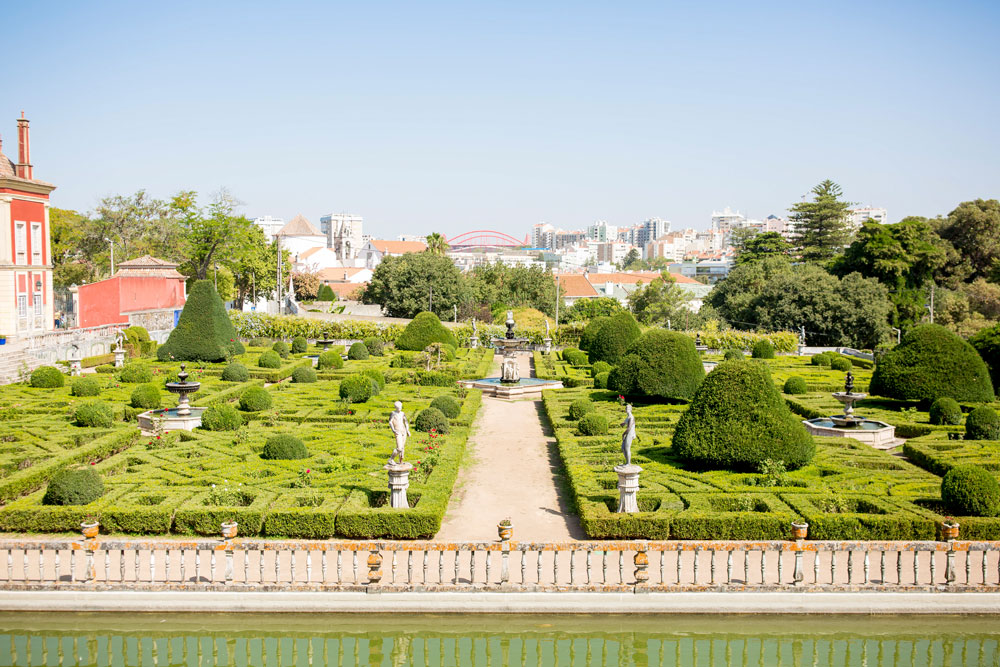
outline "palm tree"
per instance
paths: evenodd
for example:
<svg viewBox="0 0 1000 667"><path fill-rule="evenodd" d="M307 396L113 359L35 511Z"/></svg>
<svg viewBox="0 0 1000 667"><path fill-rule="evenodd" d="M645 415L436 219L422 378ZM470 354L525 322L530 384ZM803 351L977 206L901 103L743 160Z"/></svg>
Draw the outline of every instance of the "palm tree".
<svg viewBox="0 0 1000 667"><path fill-rule="evenodd" d="M434 232L426 237L427 251L436 255L444 255L449 250L449 246L444 236L440 233Z"/></svg>

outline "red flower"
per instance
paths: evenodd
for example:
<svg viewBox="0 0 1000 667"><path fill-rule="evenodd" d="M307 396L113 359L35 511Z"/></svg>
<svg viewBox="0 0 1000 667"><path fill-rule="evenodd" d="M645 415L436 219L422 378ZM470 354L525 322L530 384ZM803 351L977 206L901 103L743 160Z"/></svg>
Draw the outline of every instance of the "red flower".
<svg viewBox="0 0 1000 667"><path fill-rule="evenodd" d="M90 465L96 465L96 462L91 460Z"/></svg>
<svg viewBox="0 0 1000 667"><path fill-rule="evenodd" d="M157 440L161 439L161 436L157 435L156 438Z"/></svg>
<svg viewBox="0 0 1000 667"><path fill-rule="evenodd" d="M304 471L308 474L311 473L311 469L306 469L306 471Z"/></svg>

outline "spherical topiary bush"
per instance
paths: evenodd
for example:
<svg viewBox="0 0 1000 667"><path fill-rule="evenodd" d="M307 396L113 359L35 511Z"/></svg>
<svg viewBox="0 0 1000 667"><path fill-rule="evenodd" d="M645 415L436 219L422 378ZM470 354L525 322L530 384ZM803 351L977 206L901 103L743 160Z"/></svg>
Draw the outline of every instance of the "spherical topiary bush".
<svg viewBox="0 0 1000 667"><path fill-rule="evenodd" d="M238 362L230 362L224 369L221 375L221 380L228 382L245 382L249 380L249 372L246 366Z"/></svg>
<svg viewBox="0 0 1000 667"><path fill-rule="evenodd" d="M591 320L585 327L581 335L579 343L579 349L586 352L589 352L594 341L597 337L602 327L611 319L610 316L600 316Z"/></svg>
<svg viewBox="0 0 1000 667"><path fill-rule="evenodd" d="M832 355L828 352L824 352L811 356L810 362L812 365L826 367L830 367L832 360Z"/></svg>
<svg viewBox="0 0 1000 667"><path fill-rule="evenodd" d="M738 349L730 349L725 351L724 356L724 360L739 360L744 359L745 356L743 351Z"/></svg>
<svg viewBox="0 0 1000 667"><path fill-rule="evenodd" d="M595 375L593 379L594 383L594 387L598 389L606 389L608 385L608 381L610 374L609 372L603 372Z"/></svg>
<svg viewBox="0 0 1000 667"><path fill-rule="evenodd" d="M100 385L96 379L87 377L78 377L73 380L71 384L71 395L79 397L87 397L100 395Z"/></svg>
<svg viewBox="0 0 1000 667"><path fill-rule="evenodd" d="M1000 440L1000 418L992 407L982 406L971 411L966 419L965 431L965 439L970 440Z"/></svg>
<svg viewBox="0 0 1000 667"><path fill-rule="evenodd" d="M308 343L306 338L300 336L294 338L291 345L291 352L297 354L301 354L306 352L308 347Z"/></svg>
<svg viewBox="0 0 1000 667"><path fill-rule="evenodd" d="M64 386L65 381L65 377L59 369L51 366L41 366L31 373L29 383L31 387L38 388L55 388Z"/></svg>
<svg viewBox="0 0 1000 667"><path fill-rule="evenodd" d="M50 480L42 501L42 505L85 505L95 501L104 494L104 486L100 474L91 466L76 468L69 468L56 473Z"/></svg>
<svg viewBox="0 0 1000 667"><path fill-rule="evenodd" d="M637 322L632 314L626 310L612 316L600 328L590 346L588 353L591 362L603 361L613 364L618 362L632 343L641 336L641 331Z"/></svg>
<svg viewBox="0 0 1000 667"><path fill-rule="evenodd" d="M929 412L929 420L932 425L957 425L962 423L962 412L958 403L953 399L949 397L941 397L935 401L930 407Z"/></svg>
<svg viewBox="0 0 1000 667"><path fill-rule="evenodd" d="M146 364L135 362L124 365L119 376L121 381L125 383L134 383L138 384L151 382L153 378L152 369Z"/></svg>
<svg viewBox="0 0 1000 667"><path fill-rule="evenodd" d="M613 369L612 365L606 362L602 361L596 361L592 366L590 372L591 377L595 377L601 373L609 372Z"/></svg>
<svg viewBox="0 0 1000 667"><path fill-rule="evenodd" d="M247 412L257 412L269 409L272 405L272 398L269 392L262 387L255 386L245 390L241 396L239 402L240 409Z"/></svg>
<svg viewBox="0 0 1000 667"><path fill-rule="evenodd" d="M790 376L784 384L783 393L792 395L803 394L808 392L807 384L805 379L799 376Z"/></svg>
<svg viewBox="0 0 1000 667"><path fill-rule="evenodd" d="M380 339L373 337L368 337L363 340L363 342L368 351L371 356L383 356L384 352L384 343Z"/></svg>
<svg viewBox="0 0 1000 667"><path fill-rule="evenodd" d="M878 359L870 384L869 394L907 400L923 400L931 402L944 395L961 402L988 402L993 400L994 395L989 373L986 365L972 346L944 327L936 324L923 324L909 330L899 345Z"/></svg>
<svg viewBox="0 0 1000 667"><path fill-rule="evenodd" d="M309 456L308 450L302 440L290 434L280 434L269 437L266 441L263 450L261 454L261 458L269 460L292 460L308 458Z"/></svg>
<svg viewBox="0 0 1000 667"><path fill-rule="evenodd" d="M775 358L775 352L773 344L767 339L759 339L753 346L751 352L752 358L759 359L771 359Z"/></svg>
<svg viewBox="0 0 1000 667"><path fill-rule="evenodd" d="M447 328L443 326L437 315L431 312L421 312L411 321L397 338L395 344L397 349L402 350L421 351L434 342L441 342L457 346L457 341L454 336Z"/></svg>
<svg viewBox="0 0 1000 667"><path fill-rule="evenodd" d="M272 350L268 350L261 354L258 359L258 366L262 368L275 369L280 368L281 364L281 358L278 353Z"/></svg>
<svg viewBox="0 0 1000 667"><path fill-rule="evenodd" d="M369 358L369 352L364 343L359 341L352 344L348 352L348 360L365 360Z"/></svg>
<svg viewBox="0 0 1000 667"><path fill-rule="evenodd" d="M608 420L604 415L594 412L590 412L582 416L579 420L577 426L578 430L581 435L588 436L605 435L608 431Z"/></svg>
<svg viewBox="0 0 1000 667"><path fill-rule="evenodd" d="M74 411L74 423L79 426L90 427L99 427L106 428L112 426L114 419L114 414L111 405L102 401L90 401L81 404L76 407Z"/></svg>
<svg viewBox="0 0 1000 667"><path fill-rule="evenodd" d="M231 431L236 430L243 424L243 420L242 416L235 407L227 403L222 403L209 406L202 415L202 420L201 427L210 431Z"/></svg>
<svg viewBox="0 0 1000 667"><path fill-rule="evenodd" d="M377 391L372 395L376 395L381 392L385 385L385 376L383 371L375 368L366 368L361 373L374 381L377 387Z"/></svg>
<svg viewBox="0 0 1000 667"><path fill-rule="evenodd" d="M943 478L941 485L941 498L949 510L960 516L994 517L1000 515L1000 485L992 474L983 468L972 464L965 464L952 467Z"/></svg>
<svg viewBox="0 0 1000 667"><path fill-rule="evenodd" d="M455 397L446 394L437 397L431 402L430 407L435 408L442 412L448 419L453 419L457 418L461 410L461 406L459 402Z"/></svg>
<svg viewBox="0 0 1000 667"><path fill-rule="evenodd" d="M562 351L562 356L564 360L574 366L583 366L588 364L589 362L587 354L576 348L567 348Z"/></svg>
<svg viewBox="0 0 1000 667"><path fill-rule="evenodd" d="M418 431L427 432L447 433L449 429L449 423L448 419L442 411L432 406L420 411L414 421L414 426Z"/></svg>
<svg viewBox="0 0 1000 667"><path fill-rule="evenodd" d="M570 405L568 411L569 418L575 421L594 410L594 403L588 398L582 397L573 401Z"/></svg>
<svg viewBox="0 0 1000 667"><path fill-rule="evenodd" d="M830 366L832 370L843 372L851 371L852 366L851 361L845 357L841 356L837 356L831 360Z"/></svg>
<svg viewBox="0 0 1000 667"><path fill-rule="evenodd" d="M283 359L288 357L290 353L290 348L288 344L281 340L275 342L272 346L272 350L275 352Z"/></svg>
<svg viewBox="0 0 1000 667"><path fill-rule="evenodd" d="M302 366L294 369L292 373L292 383L315 383L317 379L316 371L311 367Z"/></svg>
<svg viewBox="0 0 1000 667"><path fill-rule="evenodd" d="M763 460L782 461L788 469L798 468L810 461L815 453L815 444L798 417L792 414L776 387L766 366L749 360L721 362L703 381L686 412L682 414L673 434L673 454L697 467L756 471Z"/></svg>
<svg viewBox="0 0 1000 667"><path fill-rule="evenodd" d="M161 401L161 393L159 389L155 384L150 383L148 384L143 384L135 388L132 393L130 399L130 403L131 407L146 410L159 408Z"/></svg>
<svg viewBox="0 0 1000 667"><path fill-rule="evenodd" d="M643 396L671 400L690 400L705 376L704 367L693 340L685 334L661 329L651 329L632 343L620 361L610 373L607 384L608 388L628 396Z"/></svg>
<svg viewBox="0 0 1000 667"><path fill-rule="evenodd" d="M339 393L340 398L345 400L350 403L363 403L369 400L372 395L372 379L365 375L357 373L346 377L340 382Z"/></svg>
<svg viewBox="0 0 1000 667"><path fill-rule="evenodd" d="M317 368L321 370L330 369L339 369L343 367L344 363L340 354L332 351L326 351L319 354L317 364Z"/></svg>

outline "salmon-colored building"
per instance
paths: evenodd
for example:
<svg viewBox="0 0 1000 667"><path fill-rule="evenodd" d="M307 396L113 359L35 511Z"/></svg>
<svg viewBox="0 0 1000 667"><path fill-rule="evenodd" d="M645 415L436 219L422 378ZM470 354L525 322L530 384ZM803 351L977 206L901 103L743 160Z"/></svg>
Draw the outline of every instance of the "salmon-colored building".
<svg viewBox="0 0 1000 667"><path fill-rule="evenodd" d="M150 331L173 328L186 301L185 277L177 271L177 265L148 255L121 263L112 277L98 282L79 286L75 296L79 327L85 328L114 324L142 325Z"/></svg>

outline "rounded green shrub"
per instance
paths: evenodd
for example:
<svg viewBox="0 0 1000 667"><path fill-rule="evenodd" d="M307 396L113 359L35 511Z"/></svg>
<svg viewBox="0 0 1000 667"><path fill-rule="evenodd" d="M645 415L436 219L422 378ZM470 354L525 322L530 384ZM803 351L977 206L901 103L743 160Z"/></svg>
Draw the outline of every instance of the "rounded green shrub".
<svg viewBox="0 0 1000 667"><path fill-rule="evenodd" d="M422 351L431 344L436 342L447 343L457 347L457 341L452 333L447 328L443 326L436 314L429 312L421 312L411 321L397 338L395 342L396 348L400 350Z"/></svg>
<svg viewBox="0 0 1000 667"><path fill-rule="evenodd" d="M330 302L337 301L337 297L330 285L323 283L318 290L316 299L317 301Z"/></svg>
<svg viewBox="0 0 1000 667"><path fill-rule="evenodd" d="M575 348L567 348L562 351L562 359L574 366L586 366L589 362L587 354L580 350Z"/></svg>
<svg viewBox="0 0 1000 667"><path fill-rule="evenodd" d="M358 341L352 344L348 352L348 360L365 360L369 358L369 351L363 342Z"/></svg>
<svg viewBox="0 0 1000 667"><path fill-rule="evenodd" d="M292 373L292 383L315 383L317 379L316 371L311 367L305 366L301 366L294 369Z"/></svg>
<svg viewBox="0 0 1000 667"><path fill-rule="evenodd" d="M239 362L230 362L224 369L221 375L221 380L228 382L245 382L250 379L249 372L246 366Z"/></svg>
<svg viewBox="0 0 1000 667"><path fill-rule="evenodd" d="M439 371L418 372L418 384L422 386L431 386L450 387L455 385L456 381L455 376L450 373Z"/></svg>
<svg viewBox="0 0 1000 667"><path fill-rule="evenodd" d="M122 332L125 337L126 341L134 345L137 345L143 342L150 342L151 339L149 335L148 330L144 327L135 325L125 328Z"/></svg>
<svg viewBox="0 0 1000 667"><path fill-rule="evenodd" d="M258 366L262 368L275 369L280 368L281 364L281 358L277 352L273 350L268 350L260 354L258 361Z"/></svg>
<svg viewBox="0 0 1000 667"><path fill-rule="evenodd" d="M807 384L805 379L799 376L791 376L785 381L783 388L783 393L792 395L803 394L808 392Z"/></svg>
<svg viewBox="0 0 1000 667"><path fill-rule="evenodd" d="M626 310L612 316L603 324L590 344L588 352L589 357L592 362L603 361L613 364L618 362L633 342L640 337L641 333L640 327L632 314Z"/></svg>
<svg viewBox="0 0 1000 667"><path fill-rule="evenodd" d="M343 368L344 363L340 354L333 351L326 351L319 354L317 364L317 368L321 370L330 369L338 369Z"/></svg>
<svg viewBox="0 0 1000 667"><path fill-rule="evenodd" d="M652 328L632 343L622 358L609 375L607 387L626 396L643 396L671 400L690 400L705 376L704 368L693 339L682 333Z"/></svg>
<svg viewBox="0 0 1000 667"><path fill-rule="evenodd" d="M574 400L570 405L568 411L568 415L570 419L576 421L594 410L594 403L588 398L582 397Z"/></svg>
<svg viewBox="0 0 1000 667"><path fill-rule="evenodd" d="M972 410L966 418L965 433L965 439L970 440L1000 440L1000 419L994 409L988 406L982 406Z"/></svg>
<svg viewBox="0 0 1000 667"><path fill-rule="evenodd" d="M673 454L697 467L756 471L764 460L782 461L788 469L798 468L810 461L815 453L815 443L797 416L792 414L774 384L767 366L750 360L722 362L707 376L695 394L687 411L682 414L673 434Z"/></svg>
<svg viewBox="0 0 1000 667"><path fill-rule="evenodd" d="M43 505L84 505L94 502L104 494L104 485L100 474L91 465L86 467L68 468L57 472L50 480L42 500Z"/></svg>
<svg viewBox="0 0 1000 667"><path fill-rule="evenodd" d="M152 369L147 364L135 362L124 364L120 372L119 377L122 383L148 383L152 381L153 377Z"/></svg>
<svg viewBox="0 0 1000 667"><path fill-rule="evenodd" d="M114 414L111 405L102 401L89 401L78 405L74 411L74 423L79 426L88 427L99 427L106 428L111 427L114 421Z"/></svg>
<svg viewBox="0 0 1000 667"><path fill-rule="evenodd" d="M383 341L375 337L368 337L363 340L363 342L368 351L371 356L376 356L381 357L384 353L384 345Z"/></svg>
<svg viewBox="0 0 1000 667"><path fill-rule="evenodd" d="M812 365L824 367L830 367L833 356L830 352L822 352L811 356L810 362Z"/></svg>
<svg viewBox="0 0 1000 667"><path fill-rule="evenodd" d="M293 338L291 345L291 352L295 354L301 354L306 352L308 348L308 343L307 339L301 336Z"/></svg>
<svg viewBox="0 0 1000 667"><path fill-rule="evenodd" d="M606 389L608 385L608 381L610 374L609 372L602 372L593 377L594 387L598 389Z"/></svg>
<svg viewBox="0 0 1000 667"><path fill-rule="evenodd" d="M610 316L600 316L593 319L586 325L581 333L579 344L579 349L586 352L589 352L601 329L611 318Z"/></svg>
<svg viewBox="0 0 1000 667"><path fill-rule="evenodd" d="M309 456L308 450L302 440L291 434L279 434L269 437L266 441L260 457L267 460L294 460L308 458Z"/></svg>
<svg viewBox="0 0 1000 667"><path fill-rule="evenodd" d="M288 358L290 353L290 348L288 344L280 340L275 342L272 346L272 350L278 354L282 359Z"/></svg>
<svg viewBox="0 0 1000 667"><path fill-rule="evenodd" d="M869 394L905 400L920 400L931 402L944 395L961 402L991 402L994 395L988 368L972 346L944 327L936 324L923 324L909 330L898 345L878 360L870 384Z"/></svg>
<svg viewBox="0 0 1000 667"><path fill-rule="evenodd" d="M248 412L257 412L269 409L272 405L272 398L270 393L262 387L253 386L244 391L239 400L239 406L241 410Z"/></svg>
<svg viewBox="0 0 1000 667"><path fill-rule="evenodd" d="M775 352L773 344L767 339L762 338L753 345L751 352L752 358L759 359L771 359L775 358Z"/></svg>
<svg viewBox="0 0 1000 667"><path fill-rule="evenodd" d="M953 466L945 475L941 484L941 497L946 506L954 513L961 516L992 517L1000 515L1000 485L990 472L979 466L971 464Z"/></svg>
<svg viewBox="0 0 1000 667"><path fill-rule="evenodd" d="M609 372L613 369L612 365L606 362L602 361L596 361L592 366L590 370L590 374L592 378L596 378L597 375L601 373Z"/></svg>
<svg viewBox="0 0 1000 667"><path fill-rule="evenodd" d="M60 370L52 366L40 366L31 373L29 383L31 387L38 388L55 388L64 386L65 381L65 377Z"/></svg>
<svg viewBox="0 0 1000 667"><path fill-rule="evenodd" d="M375 368L367 368L361 371L361 373L372 379L376 383L378 391L376 393L380 393L385 386L385 375L382 370Z"/></svg>
<svg viewBox="0 0 1000 667"><path fill-rule="evenodd" d="M841 356L837 356L831 360L830 366L832 370L843 372L851 371L852 366L851 361L845 357Z"/></svg>
<svg viewBox="0 0 1000 667"><path fill-rule="evenodd" d="M249 346L254 347L268 347L273 343L270 339L263 337L253 337L249 342Z"/></svg>
<svg viewBox="0 0 1000 667"><path fill-rule="evenodd" d="M102 364L95 367L95 372L101 374L113 374L116 369L113 365L109 364Z"/></svg>
<svg viewBox="0 0 1000 667"><path fill-rule="evenodd" d="M929 420L932 425L958 425L962 423L963 416L959 404L953 399L949 397L941 397L934 401L929 410Z"/></svg>
<svg viewBox="0 0 1000 667"><path fill-rule="evenodd" d="M76 377L71 384L71 395L79 397L88 397L100 395L100 385L96 379L88 377Z"/></svg>
<svg viewBox="0 0 1000 667"><path fill-rule="evenodd" d="M444 434L448 433L450 425L448 419L442 411L434 407L429 407L420 411L414 421L414 426L416 430L424 432L433 432Z"/></svg>
<svg viewBox="0 0 1000 667"><path fill-rule="evenodd" d="M224 304L215 289L211 280L197 280L191 288L177 325L171 332L166 342L156 350L158 360L221 362L228 357L243 354L244 349L230 320Z"/></svg>
<svg viewBox="0 0 1000 667"><path fill-rule="evenodd" d="M340 398L350 403L363 403L369 400L372 396L372 379L365 375L359 373L355 373L346 377L340 382L339 393Z"/></svg>
<svg viewBox="0 0 1000 667"><path fill-rule="evenodd" d="M744 359L745 356L743 351L738 349L730 349L725 351L724 356L724 360L739 360Z"/></svg>
<svg viewBox="0 0 1000 667"><path fill-rule="evenodd" d="M243 423L243 417L235 407L227 403L220 403L209 406L202 415L201 427L210 431L232 431L237 430Z"/></svg>
<svg viewBox="0 0 1000 667"><path fill-rule="evenodd" d="M154 384L150 383L140 385L134 389L130 397L130 405L134 408L147 410L159 408L161 401L161 393L159 388Z"/></svg>
<svg viewBox="0 0 1000 667"><path fill-rule="evenodd" d="M579 420L577 426L580 435L589 436L603 435L607 434L609 426L607 418L603 415L595 412L590 412L582 416Z"/></svg>
<svg viewBox="0 0 1000 667"><path fill-rule="evenodd" d="M448 419L454 419L458 417L461 410L461 406L458 400L452 396L445 394L437 397L432 401L429 407L435 408L445 415Z"/></svg>

